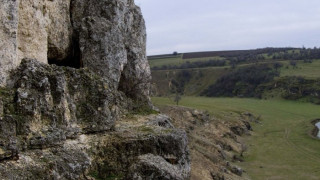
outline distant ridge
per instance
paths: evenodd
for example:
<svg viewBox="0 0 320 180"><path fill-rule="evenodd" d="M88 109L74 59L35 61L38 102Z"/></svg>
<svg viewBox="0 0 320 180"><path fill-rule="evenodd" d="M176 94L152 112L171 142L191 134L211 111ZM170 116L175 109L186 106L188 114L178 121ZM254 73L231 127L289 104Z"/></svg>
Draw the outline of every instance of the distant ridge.
<svg viewBox="0 0 320 180"><path fill-rule="evenodd" d="M148 60L158 59L169 58L174 58L179 56L182 54L163 54L161 55L154 55L146 57L148 58Z"/></svg>
<svg viewBox="0 0 320 180"><path fill-rule="evenodd" d="M267 53L271 51L278 52L278 51L282 51L298 49L300 48L287 47L281 48L266 47L268 48L253 49L245 50L235 50L217 51L213 51L193 52L189 52L185 53L177 54L168 54L156 55L148 56L148 60L160 59L167 58L174 58L181 55L182 54L182 59L186 59L201 58L218 56L225 57L232 56L236 56L248 54L253 53L259 53L259 54L263 53Z"/></svg>

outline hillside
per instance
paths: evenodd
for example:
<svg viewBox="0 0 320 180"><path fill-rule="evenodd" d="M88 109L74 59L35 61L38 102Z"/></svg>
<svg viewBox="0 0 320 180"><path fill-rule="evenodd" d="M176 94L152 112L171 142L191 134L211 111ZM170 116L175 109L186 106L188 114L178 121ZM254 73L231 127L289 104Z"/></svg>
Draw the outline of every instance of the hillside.
<svg viewBox="0 0 320 180"><path fill-rule="evenodd" d="M277 71L274 77L267 81L255 82L253 91L261 91L258 93L252 92L250 96L260 97L258 98L288 97L296 87L292 87L292 90L287 90L283 87L276 88L272 87L280 81L286 81L292 77L304 78L304 81L312 80L316 85L320 76L318 69L320 65L319 49L287 48L265 48L265 49L234 51L204 52L205 53L189 53L179 54L174 58L160 57L149 60L152 71L154 89L157 89L152 93L157 96L169 96L174 93L172 82L184 82L178 85L181 90L181 94L189 96L210 94L210 96L221 96L213 93L208 93L213 86L217 81L222 82L221 79L230 76L237 71L247 71L251 68L258 68L262 66L270 68L269 71ZM296 99L307 99L302 97L308 96L307 101L318 102L318 98L317 93L320 89L306 84L296 84L308 90L305 92L298 92L301 94ZM238 86L238 90L234 89L222 89L222 86L214 88L223 91L238 92L233 94L225 94L222 96L247 96L251 93L244 94L239 92L244 92L245 90ZM198 58L185 59L185 54L191 55ZM244 81L243 87L248 86ZM244 72L243 78L247 78ZM285 91L284 93L278 93Z"/></svg>

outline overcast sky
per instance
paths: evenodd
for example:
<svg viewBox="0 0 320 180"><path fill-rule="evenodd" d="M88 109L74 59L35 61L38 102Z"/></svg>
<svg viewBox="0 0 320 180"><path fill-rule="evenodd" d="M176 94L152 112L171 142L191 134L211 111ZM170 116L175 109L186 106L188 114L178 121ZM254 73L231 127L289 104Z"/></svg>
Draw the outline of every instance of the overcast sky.
<svg viewBox="0 0 320 180"><path fill-rule="evenodd" d="M207 51L241 49L252 49L266 47L301 47L304 45L306 47L320 47L320 0L135 0L136 4L140 6L146 21L147 31L147 54L152 55L170 53L175 51L182 52Z"/></svg>

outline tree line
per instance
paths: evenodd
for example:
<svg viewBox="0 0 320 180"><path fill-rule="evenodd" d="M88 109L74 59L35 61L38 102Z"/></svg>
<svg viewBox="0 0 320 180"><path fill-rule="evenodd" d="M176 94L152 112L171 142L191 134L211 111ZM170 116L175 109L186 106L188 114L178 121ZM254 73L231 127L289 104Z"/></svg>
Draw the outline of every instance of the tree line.
<svg viewBox="0 0 320 180"><path fill-rule="evenodd" d="M259 50L246 51L241 53L238 53L237 56L221 56L229 60L231 65L234 65L246 62L257 62L261 60L271 59L276 60L302 60L305 62L312 62L312 60L316 59L320 59L320 48L314 47L313 49L304 47L302 48L266 48Z"/></svg>

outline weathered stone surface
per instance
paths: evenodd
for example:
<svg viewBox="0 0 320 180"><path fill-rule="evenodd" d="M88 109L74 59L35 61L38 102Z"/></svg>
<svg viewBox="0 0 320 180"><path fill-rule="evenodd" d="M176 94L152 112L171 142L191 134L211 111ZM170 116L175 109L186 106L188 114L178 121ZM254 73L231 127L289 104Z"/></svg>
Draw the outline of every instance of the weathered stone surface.
<svg viewBox="0 0 320 180"><path fill-rule="evenodd" d="M0 36L4 40L5 44L3 48L0 47L0 54L4 60L1 60L0 76L3 85L8 75L8 71L15 68L19 64L23 58L32 58L44 63L50 62L75 67L86 67L94 71L104 78L110 86L123 92L128 96L135 100L151 106L149 97L150 81L151 77L150 70L146 57L146 33L145 24L140 9L136 6L132 0L93 0L89 1L85 0L63 0L47 1L39 0L26 0L22 1L14 1L4 2L1 11L3 17L11 17L3 20Z"/></svg>
<svg viewBox="0 0 320 180"><path fill-rule="evenodd" d="M31 59L24 59L12 78L15 79L14 88L11 93L0 92L5 99L4 106L4 117L0 117L0 159L14 158L19 150L46 148L61 145L66 139L75 138L81 134L94 133L107 131L112 129L121 112L126 111L129 100L123 99L122 94L109 87L100 77L88 70L84 69L78 70L71 68L60 67L47 65Z"/></svg>
<svg viewBox="0 0 320 180"><path fill-rule="evenodd" d="M34 58L41 62L46 63L47 61L47 40L48 34L47 29L48 25L47 18L48 15L45 4L46 1L40 0L24 0L20 2L19 9L19 14L18 37L17 41L18 45L18 61L24 58Z"/></svg>
<svg viewBox="0 0 320 180"><path fill-rule="evenodd" d="M106 179L112 176L122 179L161 179L165 177L172 177L169 179L188 179L190 171L190 166L189 151L187 146L188 142L186 134L184 131L173 128L168 128L156 125L148 125L149 120L157 119L159 115L150 115L147 117L138 116L133 119L123 119L116 122L115 131L103 137L93 136L87 139L88 142L91 142L90 157L93 157L92 162L93 170L88 174L94 174L101 179Z"/></svg>
<svg viewBox="0 0 320 180"><path fill-rule="evenodd" d="M70 179L70 180L77 179L87 179L85 176L86 171L90 166L91 163L90 158L80 147L72 146L68 146L66 145L59 148L50 148L46 150L36 150L23 152L19 155L19 159L15 161L6 161L1 163L0 170L0 179L14 179L18 180L31 179L63 179L61 180Z"/></svg>
<svg viewBox="0 0 320 180"><path fill-rule="evenodd" d="M146 57L146 33L144 21L139 8L135 6L132 0L113 1L109 0L76 0L72 2L72 19L75 32L79 38L79 44L81 52L81 59L83 66L95 71L103 77L107 79L114 88L118 88L123 91L129 96L144 102L148 101L150 74L150 69Z"/></svg>
<svg viewBox="0 0 320 180"><path fill-rule="evenodd" d="M8 158L12 158L10 149L0 155L8 154L6 158L2 159L0 170L0 179L22 179L26 178L33 179L107 179L112 177L122 179L188 179L190 174L190 165L189 152L187 146L187 137L185 132L174 128L170 128L154 125L148 125L149 121L159 116L151 115L147 117L137 116L132 119L124 119L117 121L113 132L94 134L82 134L72 139L61 140L59 144L50 146L43 150L42 147L27 147L19 152L15 151L15 157L16 161L6 160ZM14 134L11 134L12 137L18 137ZM8 138L8 136L0 136L4 138ZM11 127L7 122L6 124Z"/></svg>
<svg viewBox="0 0 320 180"><path fill-rule="evenodd" d="M0 10L0 65L0 86L4 86L8 77L8 72L12 69L16 67L18 63L17 60L17 43L18 19L18 11L19 1L17 0L0 0L0 5L1 3Z"/></svg>
<svg viewBox="0 0 320 180"><path fill-rule="evenodd" d="M186 132L174 128L167 116L163 115L135 116L126 119L124 114L131 112L152 113L149 92L150 70L146 56L146 34L144 21L139 8L130 0L48 0L1 0L0 13L2 17L0 21L0 39L2 43L0 47L0 123L0 179L107 179L116 177L120 179L188 179L190 171L190 162ZM72 66L63 68L57 65ZM56 64L48 66L48 62ZM71 67L81 67L77 70Z"/></svg>
<svg viewBox="0 0 320 180"><path fill-rule="evenodd" d="M23 58L34 58L41 62L46 63L48 62L48 58L60 60L67 58L71 54L72 34L72 28L70 18L70 0L57 0L53 1L33 0L25 0L21 1L17 0L8 0L10 1L1 0L0 14L2 18L0 24L0 39L1 43L0 52L0 85L5 86L9 71L17 67Z"/></svg>
<svg viewBox="0 0 320 180"><path fill-rule="evenodd" d="M0 135L1 133L0 140L0 160L12 158L16 157L18 153L17 141L16 130L16 126L15 122L13 118L9 116L5 116L0 118Z"/></svg>
<svg viewBox="0 0 320 180"><path fill-rule="evenodd" d="M86 69L77 69L54 66L47 65L31 59L24 59L13 78L17 79L14 87L17 89L15 106L18 113L25 116L23 118L30 120L24 124L23 129L35 134L36 139L40 142L44 141L51 142L59 141L69 134L80 132L89 133L110 130L119 114L118 109L126 110L126 103L120 93L111 88L97 75ZM47 137L37 137L38 132L40 134L51 134ZM60 134L59 129L62 131Z"/></svg>
<svg viewBox="0 0 320 180"><path fill-rule="evenodd" d="M4 116L3 115L3 102L1 96L0 98L0 117Z"/></svg>
<svg viewBox="0 0 320 180"><path fill-rule="evenodd" d="M70 0L63 0L65 1L57 0L53 1L33 0L24 0L20 2L19 11L18 43L18 60L25 58L32 58L36 59L41 62L46 63L48 62L48 58L53 59L57 59L61 60L65 58L69 55L70 51L70 47L72 39L72 31L70 17Z"/></svg>
<svg viewBox="0 0 320 180"><path fill-rule="evenodd" d="M188 176L188 172L181 172L181 170L185 170L186 169L179 168L165 160L163 157L150 154L146 154L146 155L139 156L138 161L138 163L134 164L131 171L134 173L131 175L131 179L136 180L144 179L161 180L173 180L171 179L179 180L183 180L187 178Z"/></svg>
<svg viewBox="0 0 320 180"><path fill-rule="evenodd" d="M46 8L48 12L48 51L47 56L48 54L48 59L54 59L59 61L68 60L65 58L72 58L73 54L72 53L72 37L73 31L70 16L70 10L71 0L62 0L64 1L58 0L50 1L46 1Z"/></svg>

